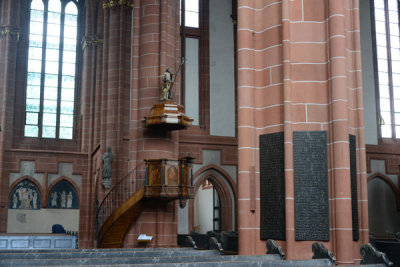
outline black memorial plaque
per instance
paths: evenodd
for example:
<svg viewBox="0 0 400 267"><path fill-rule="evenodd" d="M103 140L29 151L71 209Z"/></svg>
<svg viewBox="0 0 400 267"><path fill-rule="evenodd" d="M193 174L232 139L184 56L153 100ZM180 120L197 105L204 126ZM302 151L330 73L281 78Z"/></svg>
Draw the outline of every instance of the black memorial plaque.
<svg viewBox="0 0 400 267"><path fill-rule="evenodd" d="M285 185L284 162L284 136L283 132L270 134L260 135L260 214L260 239L264 240L268 239L285 240L286 236L285 231L286 226L285 221Z"/></svg>
<svg viewBox="0 0 400 267"><path fill-rule="evenodd" d="M306 132L301 131L293 133L294 173L295 212L295 239L299 241L304 241L308 240L317 241L329 241L329 205L328 182L327 153L327 136L325 131L312 131Z"/></svg>
<svg viewBox="0 0 400 267"><path fill-rule="evenodd" d="M356 136L352 135L349 135L350 157L350 166L351 188L351 193L352 215L352 221L353 237L353 241L358 241L359 239L359 231L358 208L358 203L357 180L357 173L356 150Z"/></svg>

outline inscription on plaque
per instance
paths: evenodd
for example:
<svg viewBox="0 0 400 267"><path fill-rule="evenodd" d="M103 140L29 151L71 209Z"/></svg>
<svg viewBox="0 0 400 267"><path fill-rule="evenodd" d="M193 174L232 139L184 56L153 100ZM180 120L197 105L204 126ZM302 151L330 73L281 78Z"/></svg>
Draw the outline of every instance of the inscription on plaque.
<svg viewBox="0 0 400 267"><path fill-rule="evenodd" d="M328 183L327 152L327 136L325 131L314 131L306 132L293 132L294 173L295 213L295 239L299 241L304 241L308 240L317 241L329 241L329 206Z"/></svg>
<svg viewBox="0 0 400 267"><path fill-rule="evenodd" d="M282 240L286 240L285 229L285 186L284 163L284 136L283 132L270 134L260 135L260 217L260 239L264 240L269 239Z"/></svg>
<svg viewBox="0 0 400 267"><path fill-rule="evenodd" d="M349 135L350 157L350 166L351 188L351 192L352 214L352 219L353 237L353 241L358 241L359 239L359 231L358 208L358 203L357 180L357 173L356 150L356 136L352 135Z"/></svg>

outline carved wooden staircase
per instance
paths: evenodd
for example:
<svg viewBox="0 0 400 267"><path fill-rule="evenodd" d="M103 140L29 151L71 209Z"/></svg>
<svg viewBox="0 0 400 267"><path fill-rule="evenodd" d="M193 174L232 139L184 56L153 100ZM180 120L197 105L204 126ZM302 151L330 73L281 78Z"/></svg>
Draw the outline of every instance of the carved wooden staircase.
<svg viewBox="0 0 400 267"><path fill-rule="evenodd" d="M100 248L121 248L126 234L129 230L130 226L140 215L145 206L146 201L169 200L193 198L192 171L191 156L177 160L162 159L150 160L145 160L145 169L141 163L126 176L117 183L108 193L103 200L96 212L97 246ZM142 180L143 175L146 178Z"/></svg>

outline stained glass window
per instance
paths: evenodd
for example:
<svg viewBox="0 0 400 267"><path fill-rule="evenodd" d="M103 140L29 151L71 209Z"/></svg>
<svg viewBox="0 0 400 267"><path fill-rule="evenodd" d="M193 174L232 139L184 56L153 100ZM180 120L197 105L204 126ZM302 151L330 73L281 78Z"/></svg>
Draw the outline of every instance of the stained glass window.
<svg viewBox="0 0 400 267"><path fill-rule="evenodd" d="M59 139L73 139L75 91L76 87L76 77L78 17L77 1L67 0L31 0L30 16L27 85L26 91L24 136L29 137L35 137Z"/></svg>
<svg viewBox="0 0 400 267"><path fill-rule="evenodd" d="M379 113L380 137L385 138L400 139L400 46L399 23L399 4L398 0L374 0L374 20L375 35L374 33L376 48L375 52L376 60L377 83L379 98L378 106Z"/></svg>

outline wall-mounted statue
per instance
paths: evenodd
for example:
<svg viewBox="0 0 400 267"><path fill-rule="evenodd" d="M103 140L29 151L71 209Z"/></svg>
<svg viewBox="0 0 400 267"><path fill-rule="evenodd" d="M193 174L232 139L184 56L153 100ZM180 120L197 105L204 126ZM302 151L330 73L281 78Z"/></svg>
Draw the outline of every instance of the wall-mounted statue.
<svg viewBox="0 0 400 267"><path fill-rule="evenodd" d="M184 58L182 58L182 59L177 72L175 73L169 68L167 68L165 72L161 75L162 81L162 91L160 99L161 101L172 100L172 87L176 79L176 75L180 72L181 68L184 63Z"/></svg>
<svg viewBox="0 0 400 267"><path fill-rule="evenodd" d="M103 187L107 189L111 187L112 183L112 168L113 156L111 151L111 147L107 147L107 149L105 153L103 155Z"/></svg>

